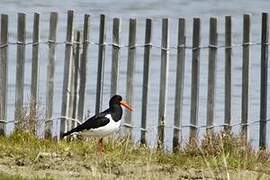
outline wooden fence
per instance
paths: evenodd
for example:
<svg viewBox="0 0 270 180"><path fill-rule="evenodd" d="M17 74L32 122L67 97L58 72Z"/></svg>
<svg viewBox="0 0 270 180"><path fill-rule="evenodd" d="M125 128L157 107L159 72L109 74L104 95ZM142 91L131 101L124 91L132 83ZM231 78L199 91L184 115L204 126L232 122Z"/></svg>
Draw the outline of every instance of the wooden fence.
<svg viewBox="0 0 270 180"><path fill-rule="evenodd" d="M243 17L243 42L239 44L232 44L232 20L230 16L225 16L225 45L218 45L218 33L217 29L218 19L214 17L210 18L209 35L209 46L201 46L201 18L193 18L193 25L192 46L186 46L186 18L179 18L178 25L178 44L174 47L169 46L169 22L167 18L162 19L162 37L160 46L152 45L152 19L146 19L145 32L145 43L141 45L136 45L137 33L137 19L130 19L128 45L120 45L121 23L120 18L113 18L112 43L106 43L106 15L100 15L99 42L91 42L90 37L90 16L86 14L84 20L83 31L74 31L74 11L68 11L67 19L66 42L57 42L58 13L54 12L50 13L49 34L49 41L40 41L40 17L39 13L34 13L33 36L32 42L26 42L26 14L18 13L17 32L17 42L9 42L8 15L1 15L0 70L0 92L1 96L0 103L0 133L5 135L6 123L10 122L7 118L8 76L8 54L9 46L17 45L15 108L14 121L17 125L23 118L23 110L25 51L26 46L32 46L31 112L32 116L36 116L37 101L39 94L39 54L40 44L48 44L48 58L46 92L46 117L45 136L49 137L52 133L53 104L54 96L55 47L60 44L65 44L64 75L62 93L62 104L60 122L60 138L64 132L83 120L87 77L86 78L89 45L98 45L98 59L96 93L96 113L102 110L104 78L105 52L106 46L112 46L111 93L111 95L118 93L120 50L124 48L128 48L126 90L126 100L132 104L134 95L134 73L136 61L136 47L144 47L144 53L142 97L141 116L141 143L146 143L147 120L150 79L151 57L153 47L159 48L161 52L159 104L158 121L158 145L164 144L164 128L166 120L166 113L168 78L169 49L177 49L177 57L173 136L173 148L179 148L182 128L186 127L190 128L190 138L196 138L198 128L206 128L208 134L214 131L214 116L216 81L216 71L217 53L219 49L225 51L225 79L219 79L225 82L225 94L224 98L225 114L223 127L227 130L231 129L232 89L232 48L238 46L242 47L242 99L241 122L237 125L241 125L241 133L248 141L248 125L253 122L249 122L248 116L249 94L249 85L250 47L254 45L261 46L261 76L260 99L260 120L255 122L260 124L259 139L259 146L263 149L266 145L266 132L267 114L268 56L269 34L269 18L267 13L262 13L261 34L261 42L254 43L250 41L251 31L251 16L246 13ZM200 80L200 49L208 49L208 70L207 122L205 126L198 126L198 119ZM183 126L182 121L185 63L186 59L186 50L192 50L190 125ZM124 119L124 125L130 134L132 127L132 117L130 112L126 112Z"/></svg>

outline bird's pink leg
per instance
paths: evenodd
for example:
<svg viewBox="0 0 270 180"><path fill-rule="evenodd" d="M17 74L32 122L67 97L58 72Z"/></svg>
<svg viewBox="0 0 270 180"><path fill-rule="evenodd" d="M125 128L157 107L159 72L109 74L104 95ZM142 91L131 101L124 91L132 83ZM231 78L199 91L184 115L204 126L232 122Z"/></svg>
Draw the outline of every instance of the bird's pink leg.
<svg viewBox="0 0 270 180"><path fill-rule="evenodd" d="M103 138L101 138L98 140L99 150L100 154L103 154L104 153L104 149Z"/></svg>

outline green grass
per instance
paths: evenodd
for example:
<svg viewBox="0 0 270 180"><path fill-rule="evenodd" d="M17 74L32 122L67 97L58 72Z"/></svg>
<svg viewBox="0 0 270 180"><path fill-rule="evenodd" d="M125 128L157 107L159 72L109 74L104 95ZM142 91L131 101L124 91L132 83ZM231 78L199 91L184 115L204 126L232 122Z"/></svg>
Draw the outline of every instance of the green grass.
<svg viewBox="0 0 270 180"><path fill-rule="evenodd" d="M15 176L11 175L3 174L1 172L0 176L0 180L25 180L27 179L23 177L18 175L13 175Z"/></svg>
<svg viewBox="0 0 270 180"><path fill-rule="evenodd" d="M199 143L195 141L179 151L174 153L152 149L146 146L139 146L135 144L127 138L113 139L114 138L105 139L105 153L102 155L99 154L97 145L95 139L87 140L76 140L68 141L64 140L60 141L40 139L35 136L28 133L17 132L7 137L0 137L0 164L23 167L29 167L35 170L50 170L52 169L70 171L78 171L83 168L92 172L99 169L100 173L113 173L117 175L123 174L123 168L136 166L139 167L145 167L158 166L164 168L164 171L174 173L176 169L188 170L190 169L207 170L212 176L216 176L220 172L228 172L232 170L249 170L261 173L270 174L270 167L269 154L267 150L259 151L253 150L250 145L244 144L241 138L228 134L223 133L207 136ZM6 176L11 179L24 179L19 176L12 177ZM0 178L6 179L4 174L0 174Z"/></svg>
<svg viewBox="0 0 270 180"><path fill-rule="evenodd" d="M39 177L29 178L28 176L28 178L18 175L10 175L2 173L0 173L0 180L52 180L52 178L37 178Z"/></svg>

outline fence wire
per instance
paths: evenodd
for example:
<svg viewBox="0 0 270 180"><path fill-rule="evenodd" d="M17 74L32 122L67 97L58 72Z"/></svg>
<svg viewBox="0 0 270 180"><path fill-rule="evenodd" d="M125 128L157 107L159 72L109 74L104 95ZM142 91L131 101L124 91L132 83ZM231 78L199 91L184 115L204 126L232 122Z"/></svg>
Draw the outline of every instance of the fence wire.
<svg viewBox="0 0 270 180"><path fill-rule="evenodd" d="M77 45L81 45L81 46L86 43L91 45L102 46L107 46L121 48L128 48L130 49L147 47L149 46L155 48L163 50L168 51L172 49L177 49L181 48L194 50L203 49L215 48L218 49L228 49L236 47L260 45L269 45L270 43L270 42L265 43L257 42L252 42L236 44L232 44L231 46L221 45L213 45L211 44L198 47L194 47L185 45L186 44L175 45L165 48L161 46L152 44L153 43L141 44L137 44L134 46L117 44L113 43L103 43L101 44L97 42L93 41L86 41L82 42L78 41L69 42L65 41L57 41L47 40L49 41L31 42L19 42L21 41L13 42L9 42L5 44L0 44L0 49L8 47L10 45L15 45L28 46L30 45L35 46L41 44L45 44L52 45L50 44L59 45L72 45L70 46Z"/></svg>
<svg viewBox="0 0 270 180"><path fill-rule="evenodd" d="M160 125L151 125L146 128L143 128L139 126L135 126L131 124L127 123L122 123L122 126L127 128L138 129L146 132L153 129L158 129L159 127L163 127L169 129L174 129L181 130L185 128L189 128L204 129L210 129L214 128L225 127L227 126L232 128L240 126L250 126L262 122L266 123L270 121L270 117L269 119L263 120L259 120L251 121L247 123L241 123L225 124L227 123L221 124L214 124L210 126L205 125L201 125L185 124L181 125L180 127L174 126ZM79 125L83 123L78 119L76 119L64 116L58 116L60 117L56 117L49 119L45 120L45 124L46 123L53 121L59 121L63 119L64 119L67 121L75 122L79 124ZM0 123L6 123L4 124L14 123L18 123L17 121L13 120L5 121L7 120L0 120Z"/></svg>

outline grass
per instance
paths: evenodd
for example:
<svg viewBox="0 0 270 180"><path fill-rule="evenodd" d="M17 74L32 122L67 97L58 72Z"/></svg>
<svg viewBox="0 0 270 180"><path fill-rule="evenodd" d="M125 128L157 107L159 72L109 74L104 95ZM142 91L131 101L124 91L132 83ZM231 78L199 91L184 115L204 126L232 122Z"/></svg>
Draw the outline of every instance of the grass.
<svg viewBox="0 0 270 180"><path fill-rule="evenodd" d="M36 180L49 180L53 178L46 178L32 177L33 178L26 177L28 178L18 175L10 175L2 173L0 173L0 180L27 180L31 179Z"/></svg>
<svg viewBox="0 0 270 180"><path fill-rule="evenodd" d="M119 177L126 176L131 173L135 178L136 172L142 172L146 173L145 177L151 177L152 173L163 172L172 176L177 175L181 177L218 177L230 179L231 172L246 170L254 172L260 175L265 174L270 175L270 169L269 152L266 150L256 151L248 144L244 144L241 138L226 133L214 134L210 136L205 136L203 140L199 143L195 141L191 144L187 144L184 148L175 153L161 151L155 149L151 149L146 146L139 146L134 143L128 138L112 138L106 139L106 152L102 155L98 154L96 142L94 139L87 140L77 139L69 141L64 140L60 141L40 139L30 133L16 132L8 137L0 137L0 165L17 169L17 173L9 173L19 179L23 179L23 177L39 177L40 174L24 174L24 168L32 170L36 172L43 173L42 177L49 178L53 175L55 178L67 175L73 177L80 177L84 173L90 173L94 177L105 177L109 176ZM0 174L0 178L6 179L4 174ZM59 171L55 177L53 171Z"/></svg>

